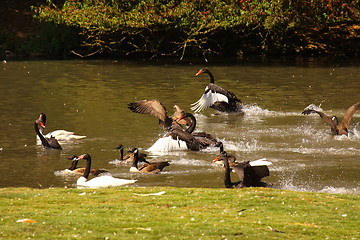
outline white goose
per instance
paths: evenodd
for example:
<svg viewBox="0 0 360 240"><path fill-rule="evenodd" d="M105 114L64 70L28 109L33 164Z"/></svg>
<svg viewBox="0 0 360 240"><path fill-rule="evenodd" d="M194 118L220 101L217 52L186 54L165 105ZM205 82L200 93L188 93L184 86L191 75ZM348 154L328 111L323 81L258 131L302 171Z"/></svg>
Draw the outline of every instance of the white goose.
<svg viewBox="0 0 360 240"><path fill-rule="evenodd" d="M76 135L72 132L65 130L55 130L43 136L46 138L50 138L52 137L61 142L69 141L74 140L82 139L86 137L87 136ZM40 127L40 133L42 133L43 134L46 123L46 115L45 113L41 113L39 117L39 119L41 119L43 124ZM37 144L40 145L41 143L41 141L39 137L37 135Z"/></svg>
<svg viewBox="0 0 360 240"><path fill-rule="evenodd" d="M115 178L109 175L105 175L99 176L89 180L88 179L90 173L91 167L91 156L88 154L84 154L79 156L78 156L77 160L83 159L87 161L86 168L84 173L77 181L77 186L81 188L82 187L96 188L107 187L111 187L122 186L135 183L137 180L122 179L116 178Z"/></svg>

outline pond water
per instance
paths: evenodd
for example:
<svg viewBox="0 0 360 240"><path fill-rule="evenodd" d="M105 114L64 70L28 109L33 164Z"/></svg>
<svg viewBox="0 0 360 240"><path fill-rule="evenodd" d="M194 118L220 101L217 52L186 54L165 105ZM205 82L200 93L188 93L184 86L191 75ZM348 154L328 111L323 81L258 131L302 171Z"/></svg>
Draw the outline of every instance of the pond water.
<svg viewBox="0 0 360 240"><path fill-rule="evenodd" d="M223 187L224 168L211 163L218 153L218 148L211 148L197 152L180 151L159 155L155 155L146 151L163 133L155 117L133 113L127 109L127 103L145 99L158 99L166 106L170 116L173 111L172 105L176 104L190 112L190 104L199 99L209 81L205 74L195 78L195 73L206 65L215 76L215 83L235 93L244 103L245 115L219 114L211 108L197 115L197 131L206 131L222 141L226 150L237 157L238 161L265 158L273 163L270 167L270 176L262 180L273 184L277 188L305 191L360 194L360 111L355 114L351 122L349 137L331 137L329 128L317 114L305 116L300 113L311 104L321 109L327 114L342 117L349 106L360 101L360 88L359 83L360 69L358 61L341 58L329 62L318 59L263 59L226 64L188 64L116 61L112 60L30 61L9 61L0 63L0 118L2 125L0 133L0 187L75 187L76 177L55 174L71 165L66 158L73 154L89 153L93 158L93 168L106 168L116 177L138 179L136 186ZM171 165L158 175L129 173L129 166L113 163L120 156L115 147L122 143L127 150L135 146L149 155L148 161L171 161ZM61 129L71 130L80 135L87 135L85 139L62 144L63 150L49 150L37 145L33 124L41 112L47 113L46 132Z"/></svg>

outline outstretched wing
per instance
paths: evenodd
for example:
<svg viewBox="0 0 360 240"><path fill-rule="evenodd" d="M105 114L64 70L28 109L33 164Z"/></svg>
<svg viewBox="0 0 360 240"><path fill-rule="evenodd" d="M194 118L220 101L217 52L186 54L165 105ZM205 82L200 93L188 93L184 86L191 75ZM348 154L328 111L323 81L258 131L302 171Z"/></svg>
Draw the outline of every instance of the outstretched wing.
<svg viewBox="0 0 360 240"><path fill-rule="evenodd" d="M225 92L227 91L218 86L214 84L209 84L205 89L204 93L198 101L192 104L191 110L195 112L199 112L211 106L216 102L227 102L228 104L229 100L228 97L224 94L224 90Z"/></svg>
<svg viewBox="0 0 360 240"><path fill-rule="evenodd" d="M144 114L148 114L157 118L164 122L166 121L167 117L167 112L166 108L162 103L157 100L144 100L140 101L131 103L128 104L128 108L132 111L136 113Z"/></svg>
<svg viewBox="0 0 360 240"><path fill-rule="evenodd" d="M333 128L335 128L336 127L334 123L331 119L331 118L327 116L327 115L322 112L311 109L307 109L302 112L302 114L307 115L312 114L310 113L315 113L319 114L320 117L329 125Z"/></svg>
<svg viewBox="0 0 360 240"><path fill-rule="evenodd" d="M350 122L351 119L353 115L356 111L360 109L360 102L357 103L348 108L346 112L342 121L341 126L344 129L348 129Z"/></svg>

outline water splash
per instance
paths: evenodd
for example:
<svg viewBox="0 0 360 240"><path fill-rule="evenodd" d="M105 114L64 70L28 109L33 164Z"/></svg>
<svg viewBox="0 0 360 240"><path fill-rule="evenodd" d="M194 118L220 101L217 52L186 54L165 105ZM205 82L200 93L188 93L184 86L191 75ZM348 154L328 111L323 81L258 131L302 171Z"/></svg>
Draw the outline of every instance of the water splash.
<svg viewBox="0 0 360 240"><path fill-rule="evenodd" d="M322 102L318 105L317 105L313 103L309 104L308 106L303 109L305 110L309 110L307 109L312 110L319 111L323 111L323 108L322 110L321 106L324 101Z"/></svg>

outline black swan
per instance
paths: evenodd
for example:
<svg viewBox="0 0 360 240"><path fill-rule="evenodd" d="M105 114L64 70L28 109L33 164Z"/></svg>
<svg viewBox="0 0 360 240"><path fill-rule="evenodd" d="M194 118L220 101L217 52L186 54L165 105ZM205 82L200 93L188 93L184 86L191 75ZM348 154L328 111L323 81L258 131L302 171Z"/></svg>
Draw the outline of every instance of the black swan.
<svg viewBox="0 0 360 240"><path fill-rule="evenodd" d="M57 140L61 142L64 141L69 141L73 140L82 139L86 137L86 136L75 135L74 132L72 132L64 130L56 130L49 133L44 136L45 138L49 138L53 137L57 139ZM44 129L46 125L46 115L45 113L41 113L39 117L39 119L41 119L43 123L44 124L40 126L40 131L43 135L44 133ZM39 144L41 143L39 138L37 136L37 143Z"/></svg>
<svg viewBox="0 0 360 240"><path fill-rule="evenodd" d="M119 160L120 161L126 163L132 163L134 159L134 154L131 152L127 154L124 157L124 149L123 145L120 144L119 146L114 149L119 149L119 155L120 153ZM150 163L145 159L147 156L147 154L138 152L138 161L141 162Z"/></svg>
<svg viewBox="0 0 360 240"><path fill-rule="evenodd" d="M249 161L238 163L233 163L231 167L230 166L229 160L226 152L222 152L219 157L223 162L225 170L224 182L226 188L233 188L256 187L266 187L269 185L261 181L262 178L269 176L269 171L268 166L272 163L264 160L258 160L250 162ZM231 182L231 168L238 176L240 181L235 182Z"/></svg>
<svg viewBox="0 0 360 240"><path fill-rule="evenodd" d="M340 124L339 119L335 116L330 117L325 114L322 112L311 109L307 109L302 112L302 114L307 115L311 114L312 113L316 113L331 127L331 131L333 135L344 135L348 136L348 128L352 117L355 112L360 109L360 102L358 102L349 107L346 112L341 123Z"/></svg>
<svg viewBox="0 0 360 240"><path fill-rule="evenodd" d="M141 101L129 103L128 108L133 112L143 114L148 114L155 117L159 119L159 126L164 129L170 129L174 123L178 124L182 124L186 125L191 123L185 121L181 122L177 122L175 121L179 118L177 117L183 113L183 111L179 106L175 105L174 106L175 111L172 117L168 117L166 108L160 101L156 100L141 100Z"/></svg>
<svg viewBox="0 0 360 240"><path fill-rule="evenodd" d="M189 117L191 120L191 125L185 130L177 125L173 125L170 131L163 137L158 140L147 150L153 152L164 152L176 150L181 150L188 149L194 151L198 151L202 149L206 148L212 145L216 145L217 142L218 141L209 134L202 132L195 133L193 132L195 128L196 124L196 118L190 113L184 113L179 117L178 121Z"/></svg>
<svg viewBox="0 0 360 240"><path fill-rule="evenodd" d="M121 179L112 177L111 175L102 175L89 180L88 179L90 173L91 167L91 156L88 154L84 154L77 157L77 161L82 159L87 161L85 173L77 180L77 185L80 187L90 187L94 188L103 187L108 187L121 186L135 183L138 180Z"/></svg>
<svg viewBox="0 0 360 240"><path fill-rule="evenodd" d="M169 162L149 162L140 167L138 167L138 161L139 163L138 155L139 153L137 148L133 148L130 152L134 154L134 158L132 166L129 171L132 172L148 173L152 173L156 174L162 171L165 167L170 165Z"/></svg>
<svg viewBox="0 0 360 240"><path fill-rule="evenodd" d="M42 144L45 148L55 149L59 149L61 150L62 148L58 142L54 137L46 138L43 136L39 129L39 125L43 127L45 126L40 117L39 119L35 120L34 124L34 128L36 133L40 140Z"/></svg>
<svg viewBox="0 0 360 240"><path fill-rule="evenodd" d="M65 172L75 174L84 174L86 168L77 168L78 162L79 161L77 156L73 155L70 157L66 159L71 160L72 160L71 164L69 168L65 169ZM95 176L97 176L104 173L108 173L108 171L103 169L90 169L90 175Z"/></svg>
<svg viewBox="0 0 360 240"><path fill-rule="evenodd" d="M236 113L243 113L242 108L241 100L237 98L235 94L222 88L214 83L214 78L211 72L206 68L200 69L196 75L197 76L204 73L208 74L210 78L210 82L205 89L204 93L198 101L192 104L191 110L197 113L209 107L213 108L221 112Z"/></svg>
<svg viewBox="0 0 360 240"><path fill-rule="evenodd" d="M196 119L194 115L190 113L184 113L179 117L178 121L183 119L190 118L191 120L191 124L185 131L192 134L202 145L207 147L210 146L223 146L218 141L209 134L208 134L204 132L194 132L196 125Z"/></svg>

